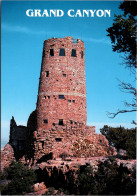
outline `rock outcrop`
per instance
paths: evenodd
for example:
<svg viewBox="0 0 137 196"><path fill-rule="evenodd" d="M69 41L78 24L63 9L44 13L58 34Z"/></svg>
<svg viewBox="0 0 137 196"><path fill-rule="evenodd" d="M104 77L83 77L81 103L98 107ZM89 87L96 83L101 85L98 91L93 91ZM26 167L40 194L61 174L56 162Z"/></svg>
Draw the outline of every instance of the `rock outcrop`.
<svg viewBox="0 0 137 196"><path fill-rule="evenodd" d="M14 155L14 151L11 145L8 143L8 145L7 143L2 151L1 149L1 169L3 172L3 169L9 166L11 162L16 160Z"/></svg>

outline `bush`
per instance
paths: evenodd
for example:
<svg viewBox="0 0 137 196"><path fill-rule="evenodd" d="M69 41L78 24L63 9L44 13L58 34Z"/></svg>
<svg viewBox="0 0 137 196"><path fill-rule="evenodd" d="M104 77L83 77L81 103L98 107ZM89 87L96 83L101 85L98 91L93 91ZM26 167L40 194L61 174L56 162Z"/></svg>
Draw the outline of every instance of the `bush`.
<svg viewBox="0 0 137 196"><path fill-rule="evenodd" d="M54 195L55 189L54 187L50 187L49 186L48 191L44 192L46 193L42 195Z"/></svg>
<svg viewBox="0 0 137 196"><path fill-rule="evenodd" d="M78 175L76 183L78 187L77 194L84 195L88 195L88 194L92 195L96 195L97 193L97 189L94 176L93 177L93 172L92 167L88 165L84 165L83 167L82 165L78 171Z"/></svg>
<svg viewBox="0 0 137 196"><path fill-rule="evenodd" d="M136 191L136 174L135 170L131 170L126 167L125 168L122 164L119 166L113 157L105 161L98 164L98 170L95 172L89 164L80 166L80 167L76 172L72 170L70 170L64 174L63 174L61 170L58 171L55 167L52 172L50 177L44 177L46 186L49 185L49 190L44 194L49 195L56 194L61 195L61 194L68 195L135 195ZM59 192L55 193L55 188ZM52 188L50 187L53 186Z"/></svg>
<svg viewBox="0 0 137 196"><path fill-rule="evenodd" d="M125 128L120 126L120 127L115 128L111 127L109 127L106 125L101 129L101 133L108 139L110 145L114 146L117 150L121 149L126 150L127 154L127 157L130 159L135 159L136 157L136 129L125 129Z"/></svg>
<svg viewBox="0 0 137 196"><path fill-rule="evenodd" d="M7 169L8 176L7 177L7 178L12 181L6 186L2 192L3 196L4 194L15 195L19 195L27 193L32 191L32 188L31 188L34 183L36 179L36 176L33 170L26 167L20 162L15 163L14 161Z"/></svg>
<svg viewBox="0 0 137 196"><path fill-rule="evenodd" d="M109 160L108 160L103 163L102 161L98 166L98 170L95 175L95 179L96 185L98 188L98 194L103 195L135 195L136 191L136 183L135 172L134 170L132 171L125 167L121 164L119 167L115 161Z"/></svg>
<svg viewBox="0 0 137 196"><path fill-rule="evenodd" d="M57 195L61 195L64 191L64 189L63 188L59 188L57 194Z"/></svg>

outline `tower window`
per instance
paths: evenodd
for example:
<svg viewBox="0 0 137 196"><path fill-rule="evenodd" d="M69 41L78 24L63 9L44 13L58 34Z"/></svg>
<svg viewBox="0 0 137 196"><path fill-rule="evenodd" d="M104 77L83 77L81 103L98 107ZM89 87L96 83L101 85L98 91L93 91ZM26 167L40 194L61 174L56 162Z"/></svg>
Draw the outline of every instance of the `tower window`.
<svg viewBox="0 0 137 196"><path fill-rule="evenodd" d="M59 56L65 56L65 49L64 48L60 48Z"/></svg>
<svg viewBox="0 0 137 196"><path fill-rule="evenodd" d="M66 74L63 74L63 77L66 77Z"/></svg>
<svg viewBox="0 0 137 196"><path fill-rule="evenodd" d="M44 147L44 141L42 141L42 147Z"/></svg>
<svg viewBox="0 0 137 196"><path fill-rule="evenodd" d="M74 121L70 120L70 124L73 124L73 122Z"/></svg>
<svg viewBox="0 0 137 196"><path fill-rule="evenodd" d="M62 140L62 138L55 138L56 142L61 142Z"/></svg>
<svg viewBox="0 0 137 196"><path fill-rule="evenodd" d="M49 56L54 56L54 49L50 49L50 53Z"/></svg>
<svg viewBox="0 0 137 196"><path fill-rule="evenodd" d="M65 99L64 95L59 95L58 98L61 99Z"/></svg>
<svg viewBox="0 0 137 196"><path fill-rule="evenodd" d="M83 60L83 55L84 55L83 51L81 51L81 57Z"/></svg>
<svg viewBox="0 0 137 196"><path fill-rule="evenodd" d="M71 57L72 55L72 57L76 57L76 49L72 49Z"/></svg>
<svg viewBox="0 0 137 196"><path fill-rule="evenodd" d="M59 119L59 125L63 125L63 119Z"/></svg>
<svg viewBox="0 0 137 196"><path fill-rule="evenodd" d="M71 100L68 100L69 103L71 103Z"/></svg>
<svg viewBox="0 0 137 196"><path fill-rule="evenodd" d="M49 77L49 71L46 71L46 77Z"/></svg>
<svg viewBox="0 0 137 196"><path fill-rule="evenodd" d="M71 102L75 103L75 100L74 100Z"/></svg>
<svg viewBox="0 0 137 196"><path fill-rule="evenodd" d="M45 119L43 120L44 124L48 124L48 119Z"/></svg>

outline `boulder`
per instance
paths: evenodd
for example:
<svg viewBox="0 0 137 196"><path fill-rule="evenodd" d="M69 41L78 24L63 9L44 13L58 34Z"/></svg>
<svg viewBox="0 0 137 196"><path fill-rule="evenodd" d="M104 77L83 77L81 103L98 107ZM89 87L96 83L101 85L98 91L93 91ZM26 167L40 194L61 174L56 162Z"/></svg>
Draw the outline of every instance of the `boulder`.
<svg viewBox="0 0 137 196"><path fill-rule="evenodd" d="M37 183L33 185L33 188L34 192L40 191L41 190L46 189L46 187L44 183L45 182L40 182L42 183Z"/></svg>

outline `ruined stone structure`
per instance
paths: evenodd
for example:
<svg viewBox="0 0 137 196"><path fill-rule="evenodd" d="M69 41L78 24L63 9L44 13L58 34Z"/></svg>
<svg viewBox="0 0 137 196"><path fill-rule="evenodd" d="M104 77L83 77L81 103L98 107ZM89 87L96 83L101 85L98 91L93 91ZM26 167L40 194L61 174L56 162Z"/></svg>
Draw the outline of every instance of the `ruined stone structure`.
<svg viewBox="0 0 137 196"><path fill-rule="evenodd" d="M9 142L13 148L14 148L18 151L21 151L25 149L26 147L26 140L28 135L27 134L27 127L21 125L17 126L16 121L15 122L14 117L12 117L10 124L10 138Z"/></svg>

